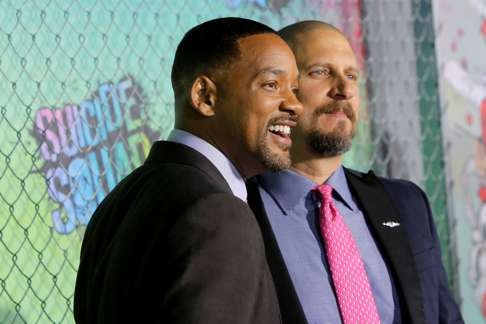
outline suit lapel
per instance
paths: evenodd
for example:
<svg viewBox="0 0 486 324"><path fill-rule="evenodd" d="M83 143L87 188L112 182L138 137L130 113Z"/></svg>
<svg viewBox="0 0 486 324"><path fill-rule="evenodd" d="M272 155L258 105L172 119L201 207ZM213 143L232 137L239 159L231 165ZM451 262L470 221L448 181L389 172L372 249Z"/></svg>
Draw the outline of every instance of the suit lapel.
<svg viewBox="0 0 486 324"><path fill-rule="evenodd" d="M255 214L261 229L264 242L266 255L277 293L282 317L282 323L287 324L308 324L289 274L282 255L267 216L259 191L256 179L247 182L248 198L248 202L250 206Z"/></svg>
<svg viewBox="0 0 486 324"><path fill-rule="evenodd" d="M164 141L156 141L153 145L144 164L149 165L155 163L172 163L188 165L196 168L207 174L210 177L222 188L229 193L232 193L231 188L217 168L202 154L188 146L174 142Z"/></svg>
<svg viewBox="0 0 486 324"><path fill-rule="evenodd" d="M408 319L411 323L425 323L422 295L418 275L407 237L402 228L399 214L378 178L371 171L366 175L358 175L348 170L345 170L348 182L354 195L358 200L363 213L367 219L374 235L385 254L385 258L393 272L401 297L404 303L401 308L403 313L406 311Z"/></svg>

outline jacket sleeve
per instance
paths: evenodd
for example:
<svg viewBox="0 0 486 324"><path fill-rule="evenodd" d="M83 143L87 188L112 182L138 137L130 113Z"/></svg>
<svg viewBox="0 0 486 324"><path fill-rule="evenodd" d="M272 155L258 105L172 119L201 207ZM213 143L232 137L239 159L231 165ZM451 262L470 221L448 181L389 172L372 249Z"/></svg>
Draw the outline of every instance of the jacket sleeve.
<svg viewBox="0 0 486 324"><path fill-rule="evenodd" d="M447 277L443 264L441 260L440 243L429 203L425 193L420 188L416 187L419 190L427 209L428 221L433 242L434 247L437 252L436 258L438 263L439 279L439 303L438 305L439 323L449 324L456 323L464 323L459 308L453 298L449 289Z"/></svg>

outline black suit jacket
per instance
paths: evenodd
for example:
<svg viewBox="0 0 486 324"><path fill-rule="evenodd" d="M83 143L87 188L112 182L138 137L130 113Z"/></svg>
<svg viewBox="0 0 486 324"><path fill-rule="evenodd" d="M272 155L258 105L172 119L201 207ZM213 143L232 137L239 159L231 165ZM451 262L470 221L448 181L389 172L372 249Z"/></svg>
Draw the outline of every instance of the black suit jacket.
<svg viewBox="0 0 486 324"><path fill-rule="evenodd" d="M253 214L247 204L234 196L221 174L203 155L186 146L168 142L156 142L152 148L146 162L127 177L107 196L97 209L86 229L81 252L81 259L75 288L74 311L76 323L100 323L255 323L268 324L281 322L275 290L265 257L261 233Z"/></svg>
<svg viewBox="0 0 486 324"><path fill-rule="evenodd" d="M399 293L401 311L403 316L402 323L424 324L447 323L463 323L459 309L449 293L446 275L441 260L439 242L428 201L423 191L411 182L402 180L394 180L376 177L372 172L365 174L345 169L345 173L352 192L356 198L374 236L390 269ZM249 204L254 210L263 232L267 256L276 287L282 314L283 323L306 324L306 319L269 222L259 193L258 178L249 183ZM382 225L386 222L395 222L401 225L393 227Z"/></svg>

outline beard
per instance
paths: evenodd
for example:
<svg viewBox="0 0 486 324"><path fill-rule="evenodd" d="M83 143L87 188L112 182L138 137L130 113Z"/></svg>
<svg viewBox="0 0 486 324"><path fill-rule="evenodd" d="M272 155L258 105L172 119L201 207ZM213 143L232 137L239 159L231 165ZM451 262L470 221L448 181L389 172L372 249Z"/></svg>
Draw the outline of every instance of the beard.
<svg viewBox="0 0 486 324"><path fill-rule="evenodd" d="M258 156L264 167L272 171L278 171L289 168L291 164L290 154L288 151L280 154L274 152L273 153L269 146L264 143L263 144L258 152Z"/></svg>
<svg viewBox="0 0 486 324"><path fill-rule="evenodd" d="M259 159L264 166L266 168L272 171L278 171L289 168L291 165L290 148L281 148L281 152L278 153L272 150L269 144L269 140L268 135L270 135L266 132L261 138L259 144L257 153ZM274 118L268 122L266 129L268 129L268 126L272 124L276 124L280 121L289 119L288 116L284 118ZM295 119L291 116L290 119Z"/></svg>
<svg viewBox="0 0 486 324"><path fill-rule="evenodd" d="M308 145L317 153L323 157L333 157L344 154L346 152L351 148L352 140L352 136L343 136L334 132L330 133L324 133L316 130L309 133L308 138Z"/></svg>
<svg viewBox="0 0 486 324"><path fill-rule="evenodd" d="M313 114L313 118L315 122L316 129L310 131L307 136L307 143L312 150L323 157L333 157L344 154L346 152L351 148L353 138L356 131L356 114L350 105L347 103L336 102L316 109ZM319 116L323 114L339 112L337 111L342 111L350 121L352 125L352 128L350 132L346 131L345 126L343 122L339 122L334 129L327 132L318 129L317 125Z"/></svg>

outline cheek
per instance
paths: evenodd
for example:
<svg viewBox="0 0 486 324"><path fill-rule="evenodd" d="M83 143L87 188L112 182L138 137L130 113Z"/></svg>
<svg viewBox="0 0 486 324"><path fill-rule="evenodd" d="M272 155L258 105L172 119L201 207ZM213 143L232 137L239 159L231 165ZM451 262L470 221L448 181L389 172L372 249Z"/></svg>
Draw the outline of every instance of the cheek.
<svg viewBox="0 0 486 324"><path fill-rule="evenodd" d="M307 110L306 112L301 115L298 121L298 125L297 128L300 133L305 133L310 130L315 128L317 123L310 110Z"/></svg>
<svg viewBox="0 0 486 324"><path fill-rule="evenodd" d="M245 107L240 107L244 109L244 110L237 121L238 125L238 130L244 138L247 143L251 143L255 138L259 136L259 129L262 127L260 122L262 118L252 110L250 106L245 105ZM251 101L246 103L251 105Z"/></svg>
<svg viewBox="0 0 486 324"><path fill-rule="evenodd" d="M248 119L246 124L246 128L245 132L247 133L249 137L255 139L255 140L265 134L267 126L268 119L266 115L252 114Z"/></svg>
<svg viewBox="0 0 486 324"><path fill-rule="evenodd" d="M325 103L327 96L328 90L326 86L321 83L315 82L308 82L304 85L299 88L299 93L298 97L299 101L304 105L304 109L313 109L317 107L321 106Z"/></svg>
<svg viewBox="0 0 486 324"><path fill-rule="evenodd" d="M280 105L283 100L279 97L275 96L263 95L255 96L248 99L247 108L247 112L248 118L252 124L258 124L262 125L267 123L270 118L277 115L279 110Z"/></svg>
<svg viewBox="0 0 486 324"><path fill-rule="evenodd" d="M248 113L246 123L246 129L243 130L247 137L248 142L253 143L257 145L266 137L267 133L268 124L272 117L273 116L277 116L277 114L274 115L275 109L274 110L275 105L263 106L260 101L258 108L259 109L255 109Z"/></svg>
<svg viewBox="0 0 486 324"><path fill-rule="evenodd" d="M299 101L303 104L304 108L308 107L309 106L314 96L312 94L312 90L307 87L305 88L300 87L299 90L297 97Z"/></svg>

